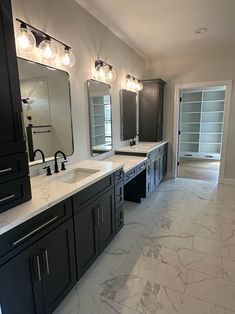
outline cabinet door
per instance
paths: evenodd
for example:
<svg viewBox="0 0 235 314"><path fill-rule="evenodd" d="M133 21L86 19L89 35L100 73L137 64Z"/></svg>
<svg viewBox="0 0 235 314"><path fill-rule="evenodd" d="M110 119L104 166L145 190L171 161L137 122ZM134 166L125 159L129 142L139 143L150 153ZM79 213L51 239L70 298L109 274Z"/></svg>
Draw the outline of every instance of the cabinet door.
<svg viewBox="0 0 235 314"><path fill-rule="evenodd" d="M139 140L142 141L155 141L156 139L157 127L157 110L158 94L158 90L155 82L152 83L148 84L144 84L143 90L139 93Z"/></svg>
<svg viewBox="0 0 235 314"><path fill-rule="evenodd" d="M77 263L77 267L78 279L82 278L81 277L99 255L98 234L98 225L99 221L97 203L93 202L87 206L75 215L75 240Z"/></svg>
<svg viewBox="0 0 235 314"><path fill-rule="evenodd" d="M76 276L75 253L74 244L73 223L72 219L70 219L52 231L38 242L38 245L41 259L43 278L43 289L45 309L46 313L52 313L54 310L73 287L76 283Z"/></svg>
<svg viewBox="0 0 235 314"><path fill-rule="evenodd" d="M162 179L162 174L161 159L161 155L157 157L156 156L154 167L155 171L154 169L155 175L155 187L157 187L161 181Z"/></svg>
<svg viewBox="0 0 235 314"><path fill-rule="evenodd" d="M40 314L44 313L42 297L42 290L41 286L42 276L40 268L40 258L37 254L37 250L34 245L21 253L5 264L0 269L0 313L7 314L30 314L35 313Z"/></svg>
<svg viewBox="0 0 235 314"><path fill-rule="evenodd" d="M23 138L22 121L21 117L22 109L20 92L18 71L15 47L15 43L11 7L11 2L8 0L0 0L0 61L1 65L0 86L0 97L1 101L0 114L0 155L25 151L25 144Z"/></svg>
<svg viewBox="0 0 235 314"><path fill-rule="evenodd" d="M111 240L114 235L115 231L114 224L115 219L114 214L115 216L114 205L114 190L112 189L106 193L101 197L97 200L98 207L99 211L99 238L100 252L104 251L103 250Z"/></svg>

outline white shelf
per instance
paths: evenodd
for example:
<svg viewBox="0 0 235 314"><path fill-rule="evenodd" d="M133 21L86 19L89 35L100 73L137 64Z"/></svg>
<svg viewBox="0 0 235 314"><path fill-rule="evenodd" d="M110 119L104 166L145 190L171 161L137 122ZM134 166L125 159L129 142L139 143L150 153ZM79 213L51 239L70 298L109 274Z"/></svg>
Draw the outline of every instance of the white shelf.
<svg viewBox="0 0 235 314"><path fill-rule="evenodd" d="M194 158L203 158L218 159L220 155L222 133L224 109L224 103L225 91L221 89L217 90L206 90L205 89L194 91L192 90L182 94L181 121L180 150L181 148L180 156L190 155Z"/></svg>

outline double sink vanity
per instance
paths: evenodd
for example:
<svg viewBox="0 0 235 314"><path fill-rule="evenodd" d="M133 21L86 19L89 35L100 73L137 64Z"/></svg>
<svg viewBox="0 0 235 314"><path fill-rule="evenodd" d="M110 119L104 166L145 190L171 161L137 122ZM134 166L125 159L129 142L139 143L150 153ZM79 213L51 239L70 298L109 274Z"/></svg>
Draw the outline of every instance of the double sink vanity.
<svg viewBox="0 0 235 314"><path fill-rule="evenodd" d="M88 160L68 166L67 170L51 176L40 175L31 179L32 199L26 202L0 214L0 289L1 293L0 298L1 309L3 313L52 313L114 237L124 224L124 199L140 202L150 194L153 189L152 185L157 186L164 177L166 170L164 160L167 153L167 142L146 143L117 150L116 154L102 161ZM157 161L161 164L160 168L156 168Z"/></svg>

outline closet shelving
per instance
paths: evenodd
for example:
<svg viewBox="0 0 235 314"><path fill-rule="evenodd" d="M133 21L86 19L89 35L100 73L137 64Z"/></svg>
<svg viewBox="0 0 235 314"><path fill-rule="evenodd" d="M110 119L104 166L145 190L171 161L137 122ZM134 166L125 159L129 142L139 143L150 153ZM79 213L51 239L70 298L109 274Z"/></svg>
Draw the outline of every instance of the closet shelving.
<svg viewBox="0 0 235 314"><path fill-rule="evenodd" d="M192 91L183 91L181 97L182 97L181 108L181 124L180 147L180 156L183 157L204 158L211 159L220 159L221 145L223 127L224 109L225 89L219 88L221 89L205 90L207 89Z"/></svg>

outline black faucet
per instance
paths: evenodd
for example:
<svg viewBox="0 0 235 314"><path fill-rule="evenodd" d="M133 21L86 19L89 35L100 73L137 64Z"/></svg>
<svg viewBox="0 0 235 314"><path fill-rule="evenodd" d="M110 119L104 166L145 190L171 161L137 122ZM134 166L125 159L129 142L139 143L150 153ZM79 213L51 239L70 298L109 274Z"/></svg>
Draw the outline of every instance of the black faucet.
<svg viewBox="0 0 235 314"><path fill-rule="evenodd" d="M62 151L57 151L54 156L54 161L55 165L54 166L54 173L59 173L58 165L57 160L57 155L60 154L62 155L65 161L67 161L66 156Z"/></svg>
<svg viewBox="0 0 235 314"><path fill-rule="evenodd" d="M37 153L37 152L41 153L43 163L45 163L45 156L42 150L38 149L37 148L34 152L34 159L35 157Z"/></svg>

